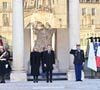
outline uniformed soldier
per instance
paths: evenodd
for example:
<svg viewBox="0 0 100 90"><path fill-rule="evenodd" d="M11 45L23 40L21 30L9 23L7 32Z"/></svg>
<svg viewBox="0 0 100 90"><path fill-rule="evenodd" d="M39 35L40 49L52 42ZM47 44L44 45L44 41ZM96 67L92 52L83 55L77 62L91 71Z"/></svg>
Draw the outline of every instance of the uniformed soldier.
<svg viewBox="0 0 100 90"><path fill-rule="evenodd" d="M80 49L80 44L77 44L76 47L76 49L71 49L70 54L73 54L74 56L74 65L75 69L76 81L82 81L81 78L81 73L83 66L83 62L85 61L84 56L84 51Z"/></svg>
<svg viewBox="0 0 100 90"><path fill-rule="evenodd" d="M9 65L8 61L9 57L8 52L4 50L3 46L0 46L0 70L1 82L0 83L5 83L5 75L8 73Z"/></svg>

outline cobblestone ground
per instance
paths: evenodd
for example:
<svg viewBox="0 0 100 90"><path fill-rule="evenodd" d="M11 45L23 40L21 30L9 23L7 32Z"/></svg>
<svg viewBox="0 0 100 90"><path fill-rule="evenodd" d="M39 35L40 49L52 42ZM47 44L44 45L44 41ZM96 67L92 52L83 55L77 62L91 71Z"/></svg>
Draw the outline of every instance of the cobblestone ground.
<svg viewBox="0 0 100 90"><path fill-rule="evenodd" d="M38 83L33 83L32 81L26 82L9 82L8 80L8 82L4 84L0 84L0 90L100 90L100 80L98 79L87 79L81 82L71 81L55 81L52 83L46 83L45 81L41 81Z"/></svg>

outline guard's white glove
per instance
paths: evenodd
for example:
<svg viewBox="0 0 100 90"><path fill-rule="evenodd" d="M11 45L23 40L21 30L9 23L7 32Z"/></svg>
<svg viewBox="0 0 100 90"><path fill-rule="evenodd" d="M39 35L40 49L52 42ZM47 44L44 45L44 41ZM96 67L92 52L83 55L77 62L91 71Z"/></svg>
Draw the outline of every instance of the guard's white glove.
<svg viewBox="0 0 100 90"><path fill-rule="evenodd" d="M46 64L44 64L44 67L46 67Z"/></svg>
<svg viewBox="0 0 100 90"><path fill-rule="evenodd" d="M6 64L5 67L8 68L8 64Z"/></svg>

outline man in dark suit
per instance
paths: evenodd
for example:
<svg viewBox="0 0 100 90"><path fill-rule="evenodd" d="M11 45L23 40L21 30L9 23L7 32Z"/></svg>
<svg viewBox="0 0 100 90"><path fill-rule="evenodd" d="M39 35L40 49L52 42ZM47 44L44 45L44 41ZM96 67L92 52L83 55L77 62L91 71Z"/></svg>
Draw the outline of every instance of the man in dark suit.
<svg viewBox="0 0 100 90"><path fill-rule="evenodd" d="M38 75L41 73L39 72L40 66L40 57L41 57L39 52L38 52L36 48L32 51L34 52L31 52L30 61L31 69L31 73L33 76L33 82L36 83L34 82L38 83Z"/></svg>
<svg viewBox="0 0 100 90"><path fill-rule="evenodd" d="M75 69L76 81L82 81L81 78L81 74L82 66L84 65L82 65L85 60L84 59L84 51L80 49L80 44L77 44L76 47L75 51L74 49L71 49L70 54L73 54L74 56L74 63Z"/></svg>
<svg viewBox="0 0 100 90"><path fill-rule="evenodd" d="M52 76L53 66L55 63L55 56L54 52L51 47L51 45L48 45L48 51L47 49L44 53L44 65L46 69L46 77L47 81L46 79L47 83L50 82L52 83Z"/></svg>

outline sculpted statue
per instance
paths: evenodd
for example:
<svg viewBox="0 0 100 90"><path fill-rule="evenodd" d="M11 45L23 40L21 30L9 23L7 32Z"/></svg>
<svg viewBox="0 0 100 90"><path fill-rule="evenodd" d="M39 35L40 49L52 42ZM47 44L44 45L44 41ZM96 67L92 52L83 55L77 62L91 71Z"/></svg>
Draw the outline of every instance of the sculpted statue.
<svg viewBox="0 0 100 90"><path fill-rule="evenodd" d="M44 50L43 49L43 48L47 48L47 45L50 44L52 45L52 38L53 34L55 31L52 27L51 29L51 25L48 23L45 24L45 25L40 22L37 22L37 24L33 26L33 32L36 34L37 38L35 42L34 48L36 48L40 51Z"/></svg>

